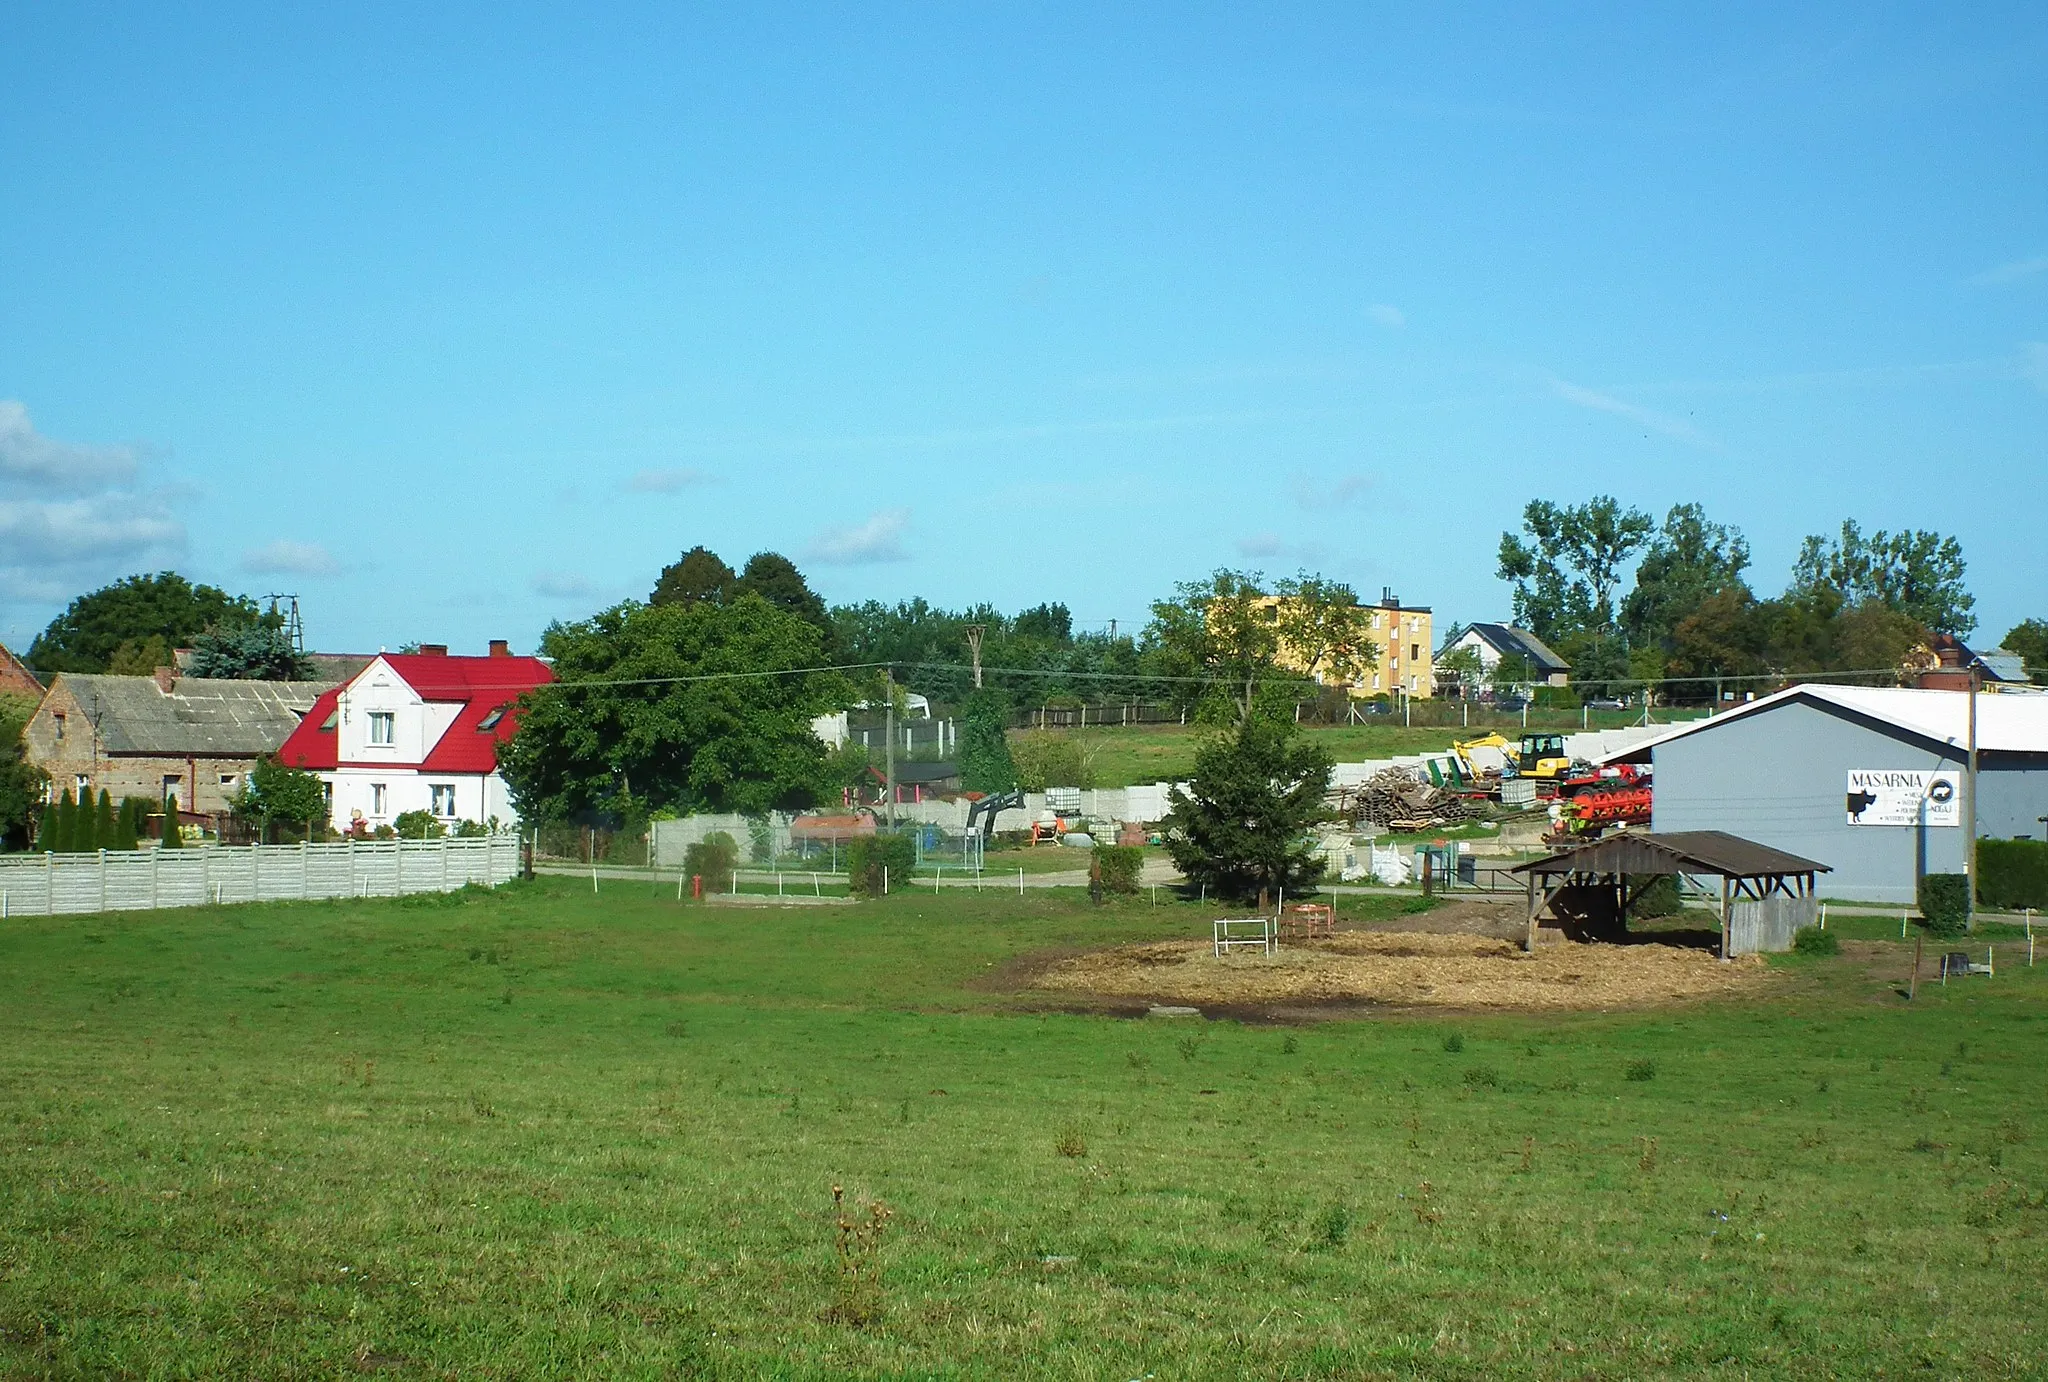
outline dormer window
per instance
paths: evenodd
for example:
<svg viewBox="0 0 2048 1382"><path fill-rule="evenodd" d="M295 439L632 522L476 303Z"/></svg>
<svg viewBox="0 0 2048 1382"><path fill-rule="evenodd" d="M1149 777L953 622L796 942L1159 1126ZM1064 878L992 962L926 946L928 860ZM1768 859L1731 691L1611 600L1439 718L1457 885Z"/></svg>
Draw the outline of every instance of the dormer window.
<svg viewBox="0 0 2048 1382"><path fill-rule="evenodd" d="M479 732L493 731L503 717L507 710L507 706L500 706L493 709L481 719L477 727Z"/></svg>

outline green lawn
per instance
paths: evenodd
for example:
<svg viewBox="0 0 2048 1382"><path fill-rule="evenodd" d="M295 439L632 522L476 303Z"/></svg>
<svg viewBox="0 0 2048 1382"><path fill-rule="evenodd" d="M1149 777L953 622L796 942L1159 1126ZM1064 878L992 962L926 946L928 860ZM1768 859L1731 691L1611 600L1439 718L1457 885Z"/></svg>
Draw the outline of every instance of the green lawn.
<svg viewBox="0 0 2048 1382"><path fill-rule="evenodd" d="M1293 1028L1036 1012L991 981L1007 958L1043 948L1200 931L1211 912L1184 903L1088 909L1073 891L902 896L854 907L743 911L549 879L499 893L5 922L0 956L0 1377L262 1377L1269 1377L2040 1376L2048 1317L2048 966L1894 995L1903 949L1865 944L1836 961L1784 961L1770 998L1657 1013L1383 1019ZM831 1196L889 1205L872 1284L841 1284ZM1417 906L1404 898L1345 899L1346 916Z"/></svg>
<svg viewBox="0 0 2048 1382"><path fill-rule="evenodd" d="M1148 726L1140 728L1105 727L1053 732L1072 735L1080 739L1097 787L1117 787L1186 779L1191 773L1203 730L1194 727ZM1446 750L1463 732L1449 729L1405 729L1397 725L1304 730L1338 761L1361 761ZM1012 731L1013 736L1030 731Z"/></svg>

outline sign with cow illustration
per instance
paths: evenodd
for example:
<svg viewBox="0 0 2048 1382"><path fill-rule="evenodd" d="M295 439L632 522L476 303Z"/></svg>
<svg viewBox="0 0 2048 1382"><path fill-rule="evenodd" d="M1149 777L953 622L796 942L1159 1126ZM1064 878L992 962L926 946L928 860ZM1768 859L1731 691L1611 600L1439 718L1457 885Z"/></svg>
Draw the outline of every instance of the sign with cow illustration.
<svg viewBox="0 0 2048 1382"><path fill-rule="evenodd" d="M1961 824L1961 773L1951 770L1852 769L1847 772L1846 819L1851 826L1934 826L1955 827Z"/></svg>

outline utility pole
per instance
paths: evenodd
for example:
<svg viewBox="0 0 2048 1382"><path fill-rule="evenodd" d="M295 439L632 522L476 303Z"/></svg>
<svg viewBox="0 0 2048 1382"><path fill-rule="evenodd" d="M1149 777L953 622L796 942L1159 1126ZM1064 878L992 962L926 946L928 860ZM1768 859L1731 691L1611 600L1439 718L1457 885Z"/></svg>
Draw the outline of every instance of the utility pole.
<svg viewBox="0 0 2048 1382"><path fill-rule="evenodd" d="M973 682L976 690L982 689L981 647L987 626L983 624L971 624L965 629L970 648L973 667Z"/></svg>
<svg viewBox="0 0 2048 1382"><path fill-rule="evenodd" d="M886 801L885 816L887 825L893 830L896 822L895 739L895 718L893 668L884 668L885 707L885 785Z"/></svg>
<svg viewBox="0 0 2048 1382"><path fill-rule="evenodd" d="M1973 665L1969 670L1967 732L1967 759L1964 789L1964 824L1967 831L1965 863L1968 899L1966 915L1967 929L1974 931L1975 897L1977 889L1978 852L1977 789L1979 762L1977 716L1978 702L1978 673Z"/></svg>

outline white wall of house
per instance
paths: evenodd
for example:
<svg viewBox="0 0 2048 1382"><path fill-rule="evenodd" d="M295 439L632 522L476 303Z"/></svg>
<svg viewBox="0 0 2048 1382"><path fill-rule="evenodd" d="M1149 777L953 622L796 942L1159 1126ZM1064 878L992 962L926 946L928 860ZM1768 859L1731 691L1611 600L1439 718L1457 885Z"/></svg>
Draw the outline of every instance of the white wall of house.
<svg viewBox="0 0 2048 1382"><path fill-rule="evenodd" d="M347 830L353 820L363 819L370 828L394 823L398 815L410 810L428 810L445 822L472 821L485 824L494 817L504 824L516 820L507 783L497 772L488 775L421 772L409 767L385 769L353 766L319 774L329 790L331 824L338 830Z"/></svg>

